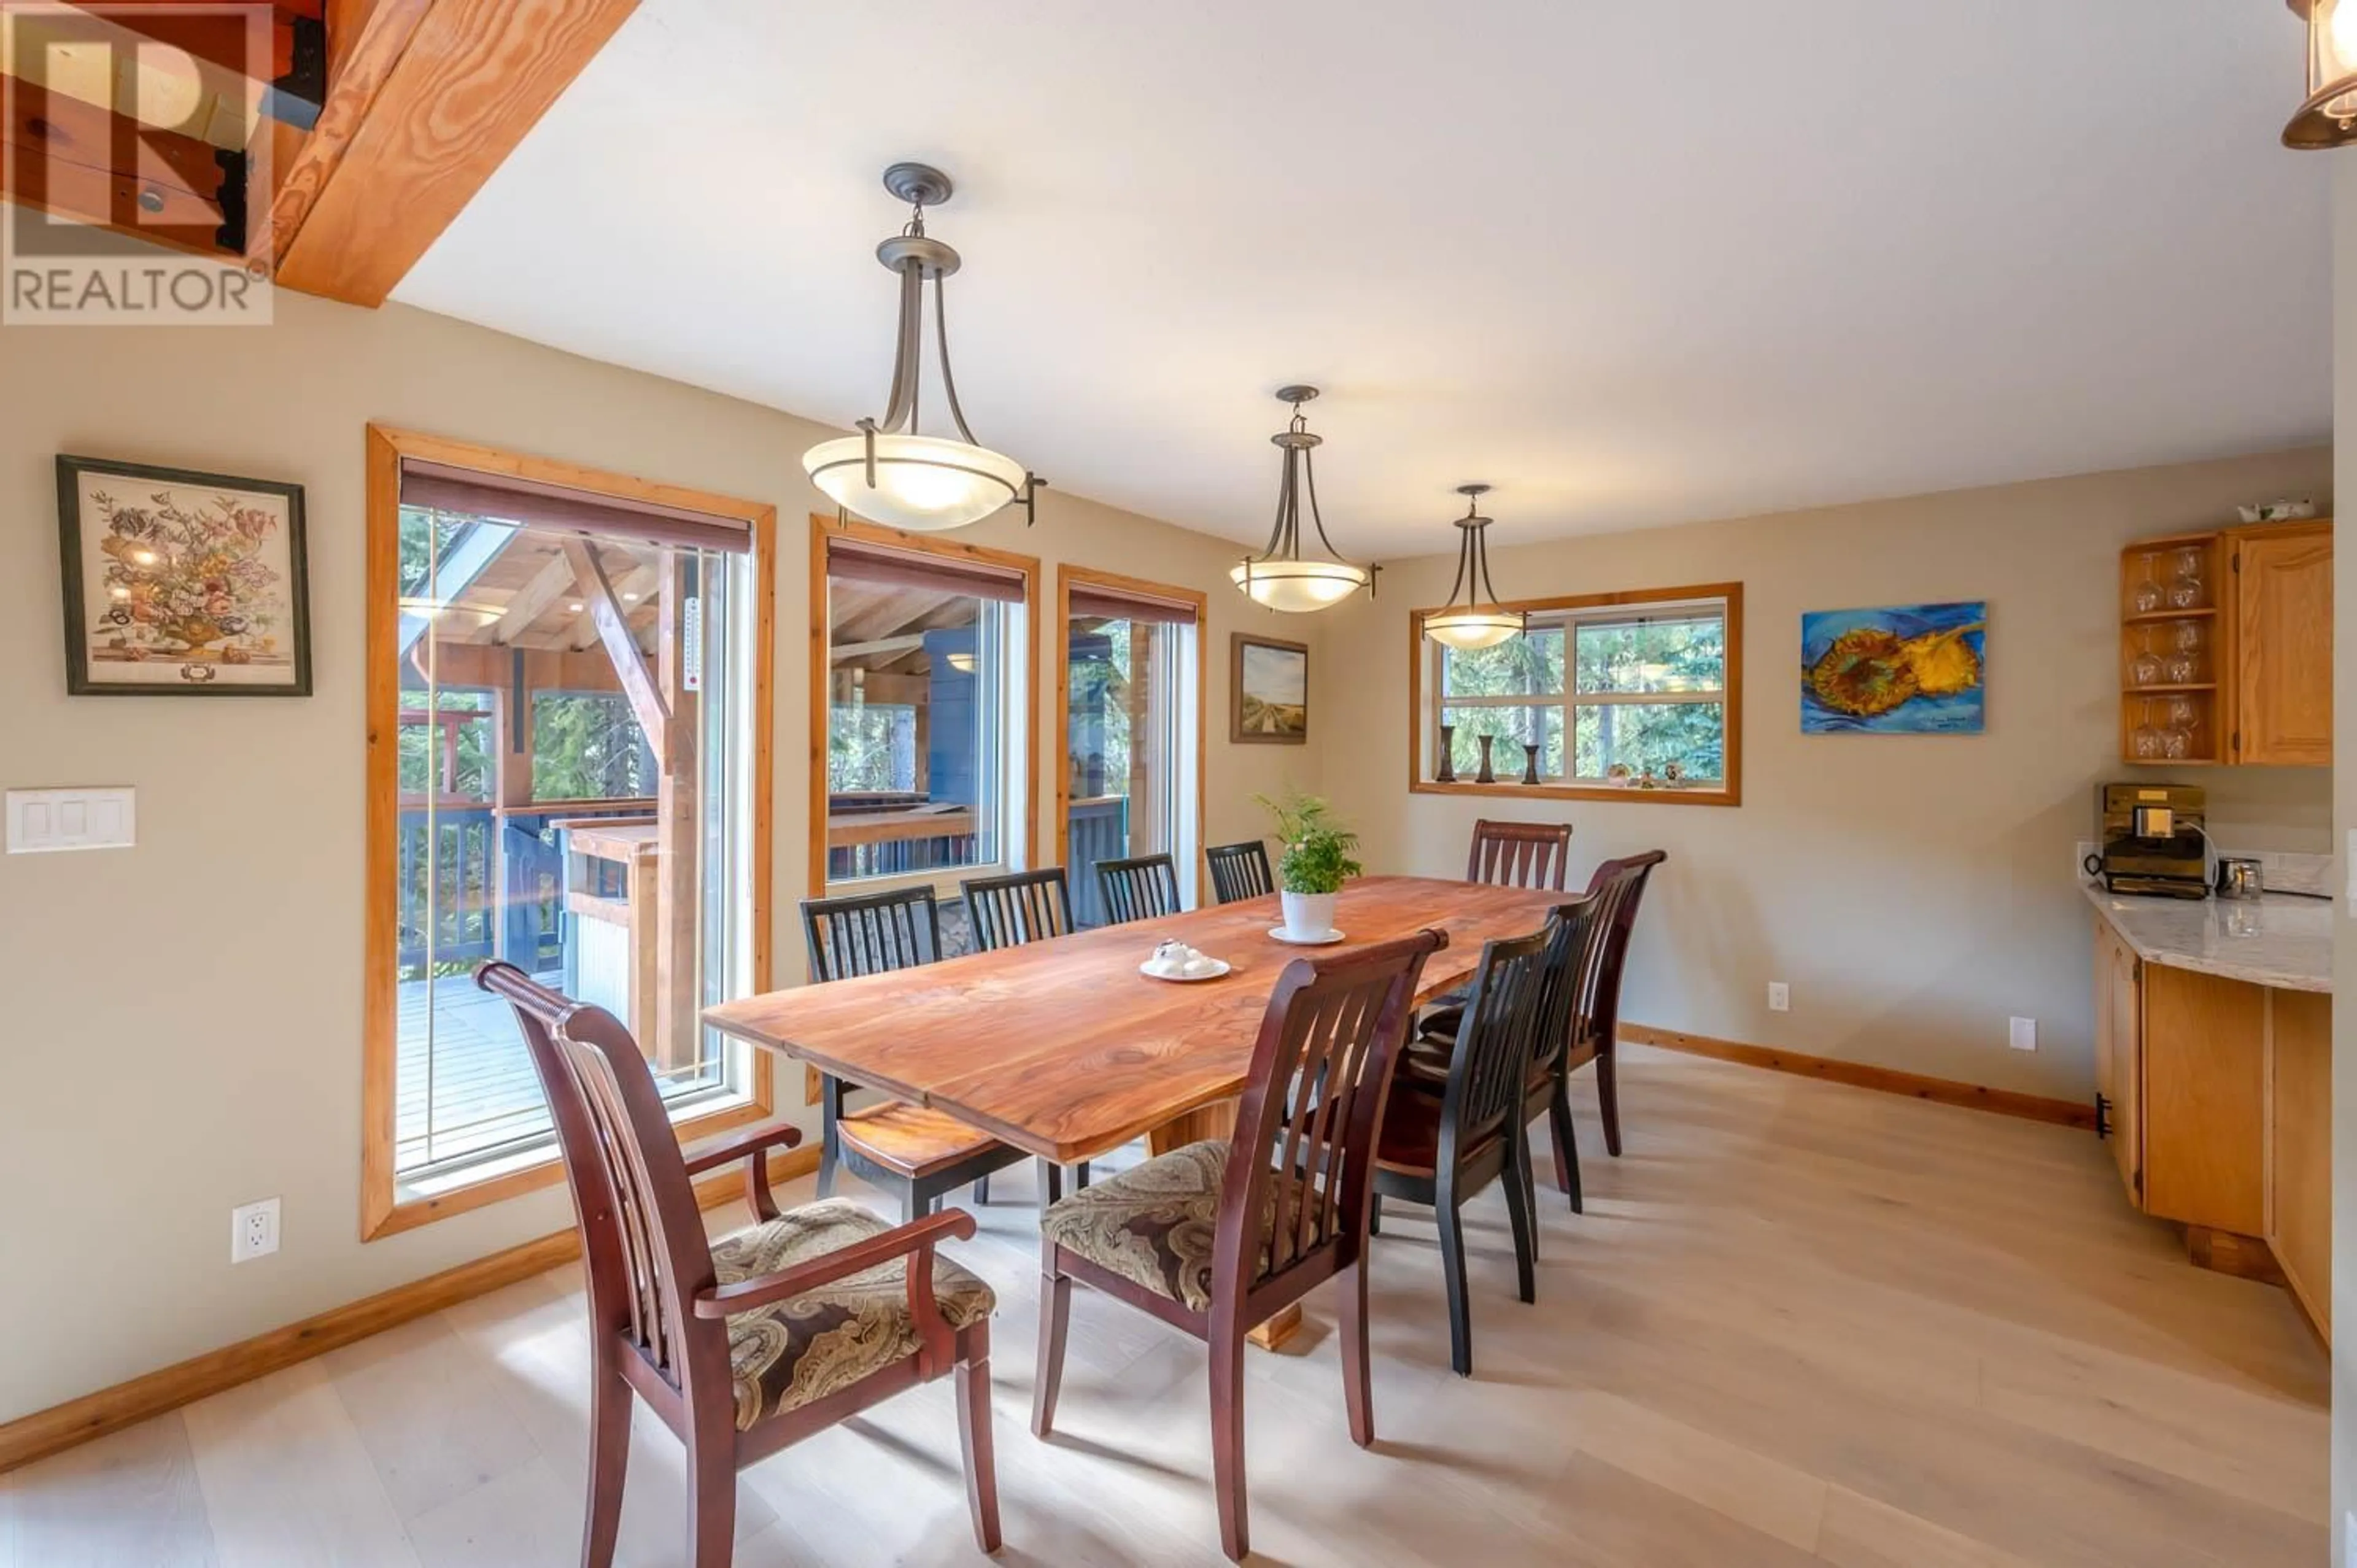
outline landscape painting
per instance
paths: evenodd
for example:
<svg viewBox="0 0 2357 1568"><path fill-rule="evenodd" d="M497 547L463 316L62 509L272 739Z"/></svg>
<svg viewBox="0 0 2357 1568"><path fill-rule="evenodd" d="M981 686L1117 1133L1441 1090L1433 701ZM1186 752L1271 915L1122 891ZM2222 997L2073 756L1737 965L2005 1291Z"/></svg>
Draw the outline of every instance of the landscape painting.
<svg viewBox="0 0 2357 1568"><path fill-rule="evenodd" d="M1802 632L1802 729L1804 734L1852 733L1936 735L1981 734L1985 728L1986 605L1975 601L1804 613Z"/></svg>
<svg viewBox="0 0 2357 1568"><path fill-rule="evenodd" d="M1304 745L1308 737L1308 647L1304 644L1235 632L1232 647L1232 742Z"/></svg>
<svg viewBox="0 0 2357 1568"><path fill-rule="evenodd" d="M310 681L302 487L295 485L60 455L57 460L69 687L70 694L308 695Z"/></svg>

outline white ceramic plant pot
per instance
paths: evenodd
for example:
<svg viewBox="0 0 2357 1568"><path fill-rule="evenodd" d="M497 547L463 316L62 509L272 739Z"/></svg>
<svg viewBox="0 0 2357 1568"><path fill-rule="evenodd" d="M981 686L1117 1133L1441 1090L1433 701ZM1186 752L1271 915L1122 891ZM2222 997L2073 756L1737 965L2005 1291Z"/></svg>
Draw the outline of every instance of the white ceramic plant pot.
<svg viewBox="0 0 2357 1568"><path fill-rule="evenodd" d="M1314 940L1327 937L1332 932L1337 894L1302 894L1285 890L1281 895L1284 934L1289 938L1300 940Z"/></svg>

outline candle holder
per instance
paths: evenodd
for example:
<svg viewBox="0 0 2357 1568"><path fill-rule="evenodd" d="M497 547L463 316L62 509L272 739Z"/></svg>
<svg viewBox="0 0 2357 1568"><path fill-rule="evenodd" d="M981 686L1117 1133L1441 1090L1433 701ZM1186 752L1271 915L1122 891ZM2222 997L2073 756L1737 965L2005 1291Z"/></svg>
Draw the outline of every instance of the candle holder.
<svg viewBox="0 0 2357 1568"><path fill-rule="evenodd" d="M1479 768L1474 782L1485 784L1495 782L1491 754L1494 736L1485 734L1476 737L1480 752Z"/></svg>
<svg viewBox="0 0 2357 1568"><path fill-rule="evenodd" d="M1457 778L1453 763L1453 741L1456 725L1452 724L1444 724L1439 726L1439 752L1437 764L1433 776L1436 782L1455 782Z"/></svg>
<svg viewBox="0 0 2357 1568"><path fill-rule="evenodd" d="M1525 759L1525 768L1522 780L1523 784L1535 786L1541 782L1538 764L1539 746L1533 743L1524 743Z"/></svg>

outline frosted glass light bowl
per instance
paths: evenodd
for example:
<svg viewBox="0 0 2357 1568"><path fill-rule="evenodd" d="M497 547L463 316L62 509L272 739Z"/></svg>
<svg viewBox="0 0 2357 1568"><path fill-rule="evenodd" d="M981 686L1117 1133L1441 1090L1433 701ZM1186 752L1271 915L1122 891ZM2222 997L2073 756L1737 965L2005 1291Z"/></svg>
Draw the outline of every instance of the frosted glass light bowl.
<svg viewBox="0 0 2357 1568"><path fill-rule="evenodd" d="M876 486L866 483L867 438L856 435L831 440L812 447L802 457L806 472L822 491L850 513L878 523L916 532L942 532L978 522L1019 497L1028 480L1027 469L1010 458L980 446L939 437L887 434L875 436Z"/></svg>
<svg viewBox="0 0 2357 1568"><path fill-rule="evenodd" d="M1231 581L1263 607L1284 612L1308 612L1328 607L1369 584L1368 570L1343 562L1318 560L1267 560L1244 563L1230 570Z"/></svg>

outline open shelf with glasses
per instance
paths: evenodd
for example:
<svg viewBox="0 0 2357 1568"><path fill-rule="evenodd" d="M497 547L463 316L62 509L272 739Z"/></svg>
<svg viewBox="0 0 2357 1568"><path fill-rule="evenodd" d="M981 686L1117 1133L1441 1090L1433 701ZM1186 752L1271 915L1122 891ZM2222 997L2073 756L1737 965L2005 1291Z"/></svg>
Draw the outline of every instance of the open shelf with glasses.
<svg viewBox="0 0 2357 1568"><path fill-rule="evenodd" d="M2230 618L2219 613L2231 593L2232 546L2222 531L2137 541L2122 552L2120 584L2120 742L2122 761L2141 766L2215 765L2227 758L2231 730L2225 682L2231 674Z"/></svg>

